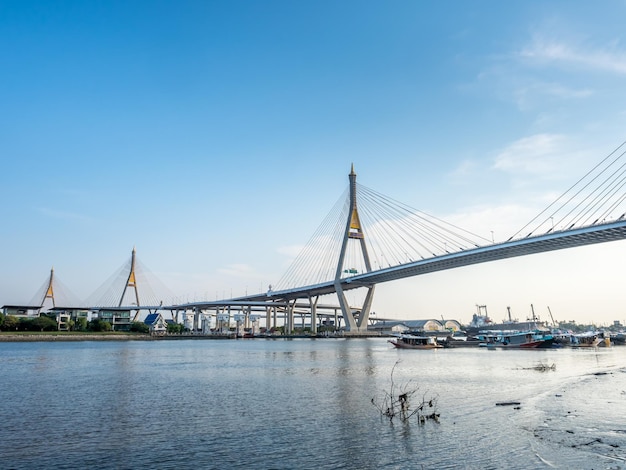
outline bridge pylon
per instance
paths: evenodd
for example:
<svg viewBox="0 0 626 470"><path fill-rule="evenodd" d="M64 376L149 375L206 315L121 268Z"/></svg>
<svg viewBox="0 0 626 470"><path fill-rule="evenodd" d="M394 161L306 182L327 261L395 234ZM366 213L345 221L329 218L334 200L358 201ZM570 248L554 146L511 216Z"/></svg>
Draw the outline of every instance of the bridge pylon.
<svg viewBox="0 0 626 470"><path fill-rule="evenodd" d="M354 335L359 335L367 332L367 324L374 293L375 284L366 286L367 292L366 296L360 311L353 311L346 298L341 283L341 276L344 269L344 265L348 244L354 242L359 243L365 267L367 272L372 272L371 265L365 241L365 237L358 213L356 195L356 175L353 164L349 176L350 185L349 196L349 210L344 235L334 282L335 288L346 326L346 333Z"/></svg>
<svg viewBox="0 0 626 470"><path fill-rule="evenodd" d="M117 307L121 307L126 293L129 287L133 289L136 303L138 307L140 304L138 290L137 286L135 269L136 263L136 250L134 246L133 248L131 260L131 264L128 277Z"/></svg>
<svg viewBox="0 0 626 470"><path fill-rule="evenodd" d="M52 303L52 307L55 308L56 306L56 301L54 293L54 269L52 266L50 273L48 283L43 297L40 305L42 309L47 299L50 299Z"/></svg>

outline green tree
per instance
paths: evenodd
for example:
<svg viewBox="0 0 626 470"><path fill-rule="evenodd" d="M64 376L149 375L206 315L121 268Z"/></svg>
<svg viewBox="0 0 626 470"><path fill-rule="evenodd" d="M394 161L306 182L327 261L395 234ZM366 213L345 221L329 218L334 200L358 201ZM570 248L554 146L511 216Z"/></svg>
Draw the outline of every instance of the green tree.
<svg viewBox="0 0 626 470"><path fill-rule="evenodd" d="M91 320L89 324L89 328L91 331L98 332L102 332L111 331L112 327L110 323L104 320L96 318L96 319Z"/></svg>
<svg viewBox="0 0 626 470"><path fill-rule="evenodd" d="M150 329L148 325L142 322L132 322L130 329L131 332L144 333L149 333Z"/></svg>
<svg viewBox="0 0 626 470"><path fill-rule="evenodd" d="M40 316L31 320L28 326L30 331L54 331L58 329L57 321L47 316Z"/></svg>
<svg viewBox="0 0 626 470"><path fill-rule="evenodd" d="M21 331L33 331L32 320L31 318L18 317L18 322L17 329Z"/></svg>
<svg viewBox="0 0 626 470"><path fill-rule="evenodd" d="M5 319L5 315L1 313L0 314L0 330L4 329L3 328L4 321Z"/></svg>
<svg viewBox="0 0 626 470"><path fill-rule="evenodd" d="M172 323L167 323L167 333L172 334L178 334L183 332L184 327L182 324L171 322Z"/></svg>
<svg viewBox="0 0 626 470"><path fill-rule="evenodd" d="M88 322L87 318L83 317L78 317L75 322L74 329L76 331L86 331L88 328Z"/></svg>
<svg viewBox="0 0 626 470"><path fill-rule="evenodd" d="M18 329L20 322L20 320L16 317L11 315L7 315L4 319L4 324L3 322L2 329L5 331L14 331Z"/></svg>

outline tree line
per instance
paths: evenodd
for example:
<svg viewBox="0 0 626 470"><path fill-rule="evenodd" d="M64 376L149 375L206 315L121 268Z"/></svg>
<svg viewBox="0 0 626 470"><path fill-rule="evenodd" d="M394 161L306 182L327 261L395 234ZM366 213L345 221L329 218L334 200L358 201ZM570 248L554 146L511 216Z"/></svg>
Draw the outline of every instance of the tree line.
<svg viewBox="0 0 626 470"><path fill-rule="evenodd" d="M9 315L0 314L0 331L8 332L15 331L31 331L35 332L54 331L58 330L58 326L57 322L54 318L44 315L33 317L20 317ZM112 327L111 323L101 319L95 318L89 321L86 317L80 317L75 320L68 320L67 325L69 331L86 332L104 332L111 331ZM142 322L132 322L130 328L130 332L143 333L149 333L149 326Z"/></svg>

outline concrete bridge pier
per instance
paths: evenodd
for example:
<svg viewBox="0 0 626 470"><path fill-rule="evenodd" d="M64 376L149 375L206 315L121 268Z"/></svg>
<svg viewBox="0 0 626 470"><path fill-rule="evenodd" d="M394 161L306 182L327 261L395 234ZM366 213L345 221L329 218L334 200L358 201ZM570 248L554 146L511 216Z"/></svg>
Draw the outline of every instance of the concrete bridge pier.
<svg viewBox="0 0 626 470"><path fill-rule="evenodd" d="M195 332L199 330L200 316L201 311L199 308L195 307L193 309L193 331Z"/></svg>
<svg viewBox="0 0 626 470"><path fill-rule="evenodd" d="M311 311L311 330L313 334L317 334L318 329L317 312L317 305L319 298L319 296L315 296L314 299L310 294L308 298L309 302Z"/></svg>
<svg viewBox="0 0 626 470"><path fill-rule="evenodd" d="M248 307L244 307L245 317L245 321L244 328L246 329L250 329L251 327L251 322L252 306L246 306Z"/></svg>
<svg viewBox="0 0 626 470"><path fill-rule="evenodd" d="M296 302L296 298L292 301L288 302L286 314L285 329L285 334L291 335L293 333L294 323L294 311Z"/></svg>
<svg viewBox="0 0 626 470"><path fill-rule="evenodd" d="M271 307L267 306L265 308L266 313L265 317L266 330L270 330L272 326L272 311L276 312L275 311L275 307ZM274 314L274 323L275 321L275 312ZM275 323L273 326L275 327Z"/></svg>
<svg viewBox="0 0 626 470"><path fill-rule="evenodd" d="M272 327L275 328L277 327L277 309L278 308L274 307L272 309Z"/></svg>

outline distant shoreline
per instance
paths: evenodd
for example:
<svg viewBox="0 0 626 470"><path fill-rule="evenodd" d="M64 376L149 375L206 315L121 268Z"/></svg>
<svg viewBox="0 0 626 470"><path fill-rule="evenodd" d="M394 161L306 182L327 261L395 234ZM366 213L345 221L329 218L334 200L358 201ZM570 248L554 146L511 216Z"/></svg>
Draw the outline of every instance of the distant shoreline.
<svg viewBox="0 0 626 470"><path fill-rule="evenodd" d="M5 333L0 335L0 342L37 342L42 341L46 342L65 341L118 341L141 340L152 340L157 338L147 335L113 334L27 334L9 334Z"/></svg>
<svg viewBox="0 0 626 470"><path fill-rule="evenodd" d="M264 337L246 338L237 338L233 335L203 334L187 334L155 335L131 333L92 333L88 334L74 333L56 333L52 332L44 333L28 332L30 333L17 334L4 332L0 334L0 343L7 342L63 342L86 341L157 341L180 340L238 340L263 339L267 340L290 339L343 339L350 338L350 336L339 335L323 336L301 335L281 335ZM381 338L386 336L378 334L358 336L360 338Z"/></svg>
<svg viewBox="0 0 626 470"><path fill-rule="evenodd" d="M22 334L0 333L0 343L5 342L61 342L84 341L149 341L188 340L233 340L238 339L231 335L210 335L194 334L168 335L154 336L145 334L107 333L81 334L30 333ZM304 336L277 336L269 339L300 338Z"/></svg>

